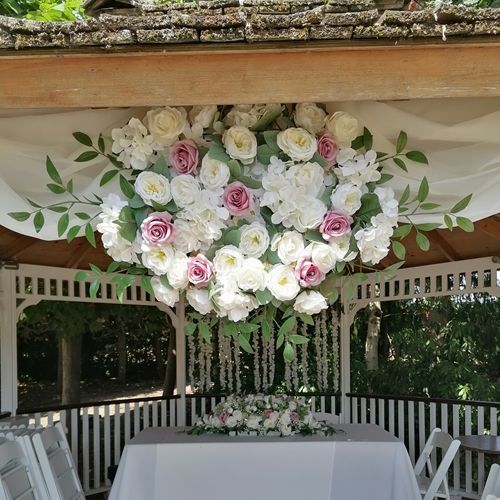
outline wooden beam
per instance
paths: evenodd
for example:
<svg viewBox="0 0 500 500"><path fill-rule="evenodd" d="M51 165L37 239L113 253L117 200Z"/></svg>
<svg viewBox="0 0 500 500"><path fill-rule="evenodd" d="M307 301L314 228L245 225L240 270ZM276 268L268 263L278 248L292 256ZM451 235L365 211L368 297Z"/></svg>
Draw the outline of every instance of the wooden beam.
<svg viewBox="0 0 500 500"><path fill-rule="evenodd" d="M30 238L26 236L22 235L17 238L8 247L2 256L5 260L15 260L24 252L38 243L40 240Z"/></svg>
<svg viewBox="0 0 500 500"><path fill-rule="evenodd" d="M496 218L489 218L481 220L474 222L475 227L484 233L496 239L496 240L500 240L500 222L498 222Z"/></svg>
<svg viewBox="0 0 500 500"><path fill-rule="evenodd" d="M351 43L347 46L334 43L287 43L259 45L240 44L220 49L209 46L149 49L141 52L95 52L77 53L69 51L21 53L5 52L0 58L0 108L144 106L245 103L398 99L450 97L500 96L500 41L492 41L400 44L396 45Z"/></svg>
<svg viewBox="0 0 500 500"><path fill-rule="evenodd" d="M457 261L462 259L454 249L438 231L432 231L427 234L431 241L439 250L448 261Z"/></svg>

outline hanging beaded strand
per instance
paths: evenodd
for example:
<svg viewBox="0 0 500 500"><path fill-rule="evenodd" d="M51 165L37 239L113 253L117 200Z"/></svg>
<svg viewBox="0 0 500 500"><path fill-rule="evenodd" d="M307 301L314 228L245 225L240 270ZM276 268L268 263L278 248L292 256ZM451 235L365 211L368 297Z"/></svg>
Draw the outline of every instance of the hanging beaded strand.
<svg viewBox="0 0 500 500"><path fill-rule="evenodd" d="M204 339L198 336L198 360L199 374L198 376L201 390L204 391L206 390L206 367L205 362L206 360L205 355L206 343Z"/></svg>
<svg viewBox="0 0 500 500"><path fill-rule="evenodd" d="M327 317L327 313L325 309L321 313L321 342L322 346L321 349L323 370L322 371L322 382L323 390L326 390L328 385L328 336Z"/></svg>
<svg viewBox="0 0 500 500"><path fill-rule="evenodd" d="M268 384L268 388L274 384L275 370L275 338L274 325L275 324L271 323L270 330L270 337L268 345L269 373Z"/></svg>
<svg viewBox="0 0 500 500"><path fill-rule="evenodd" d="M262 388L261 374L260 373L261 368L259 346L259 334L256 332L252 332L252 346L254 354L254 388L256 393L260 392Z"/></svg>
<svg viewBox="0 0 500 500"><path fill-rule="evenodd" d="M219 380L221 389L226 389L226 366L227 360L225 350L225 338L224 338L222 322L219 321L217 335L218 347L219 367Z"/></svg>
<svg viewBox="0 0 500 500"><path fill-rule="evenodd" d="M339 316L338 312L335 308L332 312L332 338L333 360L333 388L336 393L339 389L340 369L339 370L340 360L339 337L340 327Z"/></svg>
<svg viewBox="0 0 500 500"><path fill-rule="evenodd" d="M233 344L234 360L234 369L236 385L235 390L236 388L236 394L240 394L241 393L241 389L240 366L240 346L238 341L234 340Z"/></svg>
<svg viewBox="0 0 500 500"><path fill-rule="evenodd" d="M308 370L308 347L309 341L301 345L301 354L302 376L302 382L308 391L310 388ZM301 335L307 338L307 324L302 321L301 330Z"/></svg>
<svg viewBox="0 0 500 500"><path fill-rule="evenodd" d="M262 345L262 388L263 391L267 390L269 386L268 379L268 359L269 341L262 337L261 341Z"/></svg>
<svg viewBox="0 0 500 500"><path fill-rule="evenodd" d="M320 392L324 390L322 383L323 378L322 375L322 368L321 337L320 318L316 317L315 316L314 333L315 358L316 364L316 384Z"/></svg>
<svg viewBox="0 0 500 500"><path fill-rule="evenodd" d="M195 357L196 357L195 346L193 335L187 335L188 355L188 374L189 382L192 388L194 388L194 383L195 377L194 379Z"/></svg>
<svg viewBox="0 0 500 500"><path fill-rule="evenodd" d="M205 378L206 385L206 391L209 392L212 387L212 380L211 373L212 365L213 347L212 342L207 342L205 350L205 357L206 379Z"/></svg>
<svg viewBox="0 0 500 500"><path fill-rule="evenodd" d="M295 393L299 392L300 384L299 380L298 363L297 357L298 355L298 350L296 346L294 348L295 354L291 362L291 374L292 388ZM292 335L296 335L298 329L297 322L296 320L295 326L291 333Z"/></svg>

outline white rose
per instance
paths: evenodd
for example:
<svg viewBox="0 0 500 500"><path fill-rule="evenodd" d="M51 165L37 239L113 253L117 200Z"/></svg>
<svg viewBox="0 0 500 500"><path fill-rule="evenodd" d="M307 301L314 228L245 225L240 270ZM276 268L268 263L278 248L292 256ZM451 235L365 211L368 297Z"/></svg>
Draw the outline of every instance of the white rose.
<svg viewBox="0 0 500 500"><path fill-rule="evenodd" d="M349 252L350 244L350 233L330 240L329 246L333 252L337 261L346 261L351 260L347 258Z"/></svg>
<svg viewBox="0 0 500 500"><path fill-rule="evenodd" d="M208 105L206 106L193 106L189 113L189 117L192 124L198 124L203 128L207 128L211 126L214 120L215 115L217 111L217 105Z"/></svg>
<svg viewBox="0 0 500 500"><path fill-rule="evenodd" d="M209 314L212 310L212 305L209 298L208 291L209 290L202 288L203 289L191 288L186 292L186 297L189 304L198 312L203 315Z"/></svg>
<svg viewBox="0 0 500 500"><path fill-rule="evenodd" d="M244 164L248 164L252 163L257 153L257 141L255 136L248 128L240 126L234 126L225 131L223 138L223 143L226 151L232 159L240 160Z"/></svg>
<svg viewBox="0 0 500 500"><path fill-rule="evenodd" d="M287 172L287 176L297 188L303 188L302 191L312 196L317 196L322 190L324 186L324 169L318 164L314 162L306 162L308 163L293 165Z"/></svg>
<svg viewBox="0 0 500 500"><path fill-rule="evenodd" d="M179 291L170 287L166 286L161 282L160 278L155 276L151 279L151 283L154 293L155 297L158 301L163 303L169 306L169 307L173 307L179 300Z"/></svg>
<svg viewBox="0 0 500 500"><path fill-rule="evenodd" d="M326 127L331 133L336 143L340 147L350 147L352 142L359 134L360 128L358 120L347 113L346 112L338 111L326 118L325 123Z"/></svg>
<svg viewBox="0 0 500 500"><path fill-rule="evenodd" d="M201 181L205 187L210 190L216 190L226 186L230 177L230 171L228 166L224 162L211 158L207 153L203 158L199 176Z"/></svg>
<svg viewBox="0 0 500 500"><path fill-rule="evenodd" d="M178 206L183 208L193 204L198 200L200 193L199 181L192 176L187 174L182 174L172 178L170 185L172 195L175 202Z"/></svg>
<svg viewBox="0 0 500 500"><path fill-rule="evenodd" d="M361 203L362 192L360 188L350 183L341 184L336 187L332 193L331 200L333 209L343 211L350 215L352 215L360 209Z"/></svg>
<svg viewBox="0 0 500 500"><path fill-rule="evenodd" d="M335 267L337 259L336 254L332 247L325 243L313 243L311 246L311 256L313 264L315 265L325 274L329 272Z"/></svg>
<svg viewBox="0 0 500 500"><path fill-rule="evenodd" d="M142 256L142 262L145 267L153 271L157 275L165 275L167 272L174 256L174 251L172 245L154 246L149 246L143 243L142 248L143 251Z"/></svg>
<svg viewBox="0 0 500 500"><path fill-rule="evenodd" d="M174 108L166 106L168 107L148 111L145 119L146 124L154 138L159 144L166 145L170 145L177 140L180 134L185 130L187 123L187 114L185 108Z"/></svg>
<svg viewBox="0 0 500 500"><path fill-rule="evenodd" d="M265 289L267 285L267 274L261 261L256 258L251 257L244 260L242 265L236 272L236 278L239 288L245 291L250 291L254 292Z"/></svg>
<svg viewBox="0 0 500 500"><path fill-rule="evenodd" d="M168 179L162 175L150 171L146 171L139 174L136 179L134 187L136 192L143 200L147 205L152 206L152 201L165 206L172 198Z"/></svg>
<svg viewBox="0 0 500 500"><path fill-rule="evenodd" d="M175 234L175 238L173 244L176 249L184 253L189 253L200 248L200 243L195 230L195 225L185 220L178 218L174 220Z"/></svg>
<svg viewBox="0 0 500 500"><path fill-rule="evenodd" d="M230 275L236 272L241 266L244 260L243 256L239 249L232 245L227 245L216 251L213 263L217 274L223 275Z"/></svg>
<svg viewBox="0 0 500 500"><path fill-rule="evenodd" d="M222 287L219 292L220 293L215 294L214 299L222 316L227 316L231 321L238 322L247 317L251 310L255 309L258 305L258 304L255 298L249 295L241 293L232 289L232 287Z"/></svg>
<svg viewBox="0 0 500 500"><path fill-rule="evenodd" d="M319 313L321 310L329 308L325 297L320 293L316 291L304 291L298 295L296 299L293 307L297 312L312 315Z"/></svg>
<svg viewBox="0 0 500 500"><path fill-rule="evenodd" d="M261 421L260 417L255 415L251 415L246 419L246 424L249 429L255 430L259 429Z"/></svg>
<svg viewBox="0 0 500 500"><path fill-rule="evenodd" d="M278 264L273 266L268 274L268 288L276 299L283 301L291 300L296 297L300 290L300 287L292 269L288 266L282 264Z"/></svg>
<svg viewBox="0 0 500 500"><path fill-rule="evenodd" d="M176 251L173 258L167 271L167 277L170 284L173 288L178 289L182 289L188 286L188 282L187 269L188 257L183 252Z"/></svg>
<svg viewBox="0 0 500 500"><path fill-rule="evenodd" d="M277 143L280 149L294 161L308 161L313 157L317 150L317 142L315 137L305 130L301 128L289 128L278 133L277 139Z"/></svg>
<svg viewBox="0 0 500 500"><path fill-rule="evenodd" d="M325 111L313 103L300 103L295 107L294 121L297 126L305 129L312 134L315 134L324 127L326 115Z"/></svg>
<svg viewBox="0 0 500 500"><path fill-rule="evenodd" d="M251 225L242 225L240 232L240 241L239 248L244 255L257 258L262 256L268 248L270 240L268 232L265 226L258 222L253 222Z"/></svg>
<svg viewBox="0 0 500 500"><path fill-rule="evenodd" d="M297 261L303 252L305 247L304 240L301 234L295 231L287 231L283 233L275 235L271 244L271 249L277 252L280 259L283 264L290 264Z"/></svg>
<svg viewBox="0 0 500 500"><path fill-rule="evenodd" d="M294 226L298 231L302 232L319 227L323 221L325 215L327 211L325 204L319 199L307 195L302 197L297 197L297 207L294 220Z"/></svg>
<svg viewBox="0 0 500 500"><path fill-rule="evenodd" d="M241 126L249 128L253 126L257 121L259 117L255 114L251 114L253 105L235 105L227 114L224 118L224 122L228 127L237 126Z"/></svg>

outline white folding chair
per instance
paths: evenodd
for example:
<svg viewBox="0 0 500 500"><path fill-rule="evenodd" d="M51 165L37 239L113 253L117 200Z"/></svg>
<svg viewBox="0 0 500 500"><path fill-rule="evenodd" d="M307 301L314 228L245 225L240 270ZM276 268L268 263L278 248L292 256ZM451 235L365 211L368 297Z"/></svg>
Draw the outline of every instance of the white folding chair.
<svg viewBox="0 0 500 500"><path fill-rule="evenodd" d="M500 497L500 464L492 464L482 495L481 500L495 500Z"/></svg>
<svg viewBox="0 0 500 500"><path fill-rule="evenodd" d="M414 470L420 490L423 496L423 500L431 500L435 498L443 498L450 500L450 493L448 484L447 473L450 466L460 446L460 441L452 439L450 435L436 427L432 432L426 443L422 452L415 465ZM433 465L438 463L438 449L440 452L441 457L435 471Z"/></svg>
<svg viewBox="0 0 500 500"><path fill-rule="evenodd" d="M314 417L317 421L324 422L334 424L338 424L340 421L340 416L338 415L333 414L325 412L316 412L314 413Z"/></svg>
<svg viewBox="0 0 500 500"><path fill-rule="evenodd" d="M0 446L0 500L41 500L42 497L33 478L32 467L21 446L18 442L5 440Z"/></svg>
<svg viewBox="0 0 500 500"><path fill-rule="evenodd" d="M50 500L85 500L85 498L62 425L58 423L53 427L48 427L41 432L33 435L32 439L35 450L49 494Z"/></svg>

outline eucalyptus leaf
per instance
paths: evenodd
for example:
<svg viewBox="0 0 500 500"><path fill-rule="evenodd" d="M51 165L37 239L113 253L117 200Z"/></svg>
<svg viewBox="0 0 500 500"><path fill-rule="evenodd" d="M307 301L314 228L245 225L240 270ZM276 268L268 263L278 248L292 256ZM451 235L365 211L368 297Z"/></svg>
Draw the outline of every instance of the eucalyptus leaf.
<svg viewBox="0 0 500 500"><path fill-rule="evenodd" d="M15 220L21 222L23 222L29 219L31 215L29 212L11 212L7 214Z"/></svg>
<svg viewBox="0 0 500 500"><path fill-rule="evenodd" d="M224 148L218 145L212 145L209 150L207 154L208 154L210 158L220 161L227 164L231 159L231 157L225 152Z"/></svg>
<svg viewBox="0 0 500 500"><path fill-rule="evenodd" d="M46 159L46 169L47 173L52 180L57 184L62 184L62 180L60 175L49 156L47 156Z"/></svg>
<svg viewBox="0 0 500 500"><path fill-rule="evenodd" d="M88 242L95 248L96 246L96 241L93 226L89 223L88 222L85 226L85 236Z"/></svg>
<svg viewBox="0 0 500 500"><path fill-rule="evenodd" d="M303 235L305 239L309 241L321 243L325 243L325 241L322 236L318 231L314 231L310 230L306 231Z"/></svg>
<svg viewBox="0 0 500 500"><path fill-rule="evenodd" d="M64 234L68 227L69 223L69 216L67 212L66 212L59 218L57 228L59 238L60 237Z"/></svg>
<svg viewBox="0 0 500 500"><path fill-rule="evenodd" d="M283 353L284 360L288 363L289 363L293 360L295 356L295 352L290 342L286 342Z"/></svg>
<svg viewBox="0 0 500 500"><path fill-rule="evenodd" d="M416 226L418 230L426 232L435 230L436 229L440 227L440 224L438 223L421 223L423 224L419 224Z"/></svg>
<svg viewBox="0 0 500 500"><path fill-rule="evenodd" d="M401 169L406 172L408 172L408 169L405 162L400 158L393 158L394 163Z"/></svg>
<svg viewBox="0 0 500 500"><path fill-rule="evenodd" d="M73 226L67 231L66 237L69 244L78 234L80 232L81 226L77 225Z"/></svg>
<svg viewBox="0 0 500 500"><path fill-rule="evenodd" d="M408 151L405 156L409 159L415 162L428 165L428 160L426 156L422 152L418 151Z"/></svg>
<svg viewBox="0 0 500 500"><path fill-rule="evenodd" d="M465 197L456 204L451 208L450 213L454 214L463 210L468 206L471 200L473 194L469 194L469 195Z"/></svg>
<svg viewBox="0 0 500 500"><path fill-rule="evenodd" d="M99 155L96 151L86 151L82 153L74 160L77 162L85 162L90 161L94 159Z"/></svg>
<svg viewBox="0 0 500 500"><path fill-rule="evenodd" d="M240 164L237 160L230 160L227 162L227 166L229 167L231 178L238 180L241 176L242 174L242 168Z"/></svg>
<svg viewBox="0 0 500 500"><path fill-rule="evenodd" d="M393 252L396 257L400 260L404 260L406 255L406 249L404 245L400 242L395 240L393 240L391 246Z"/></svg>
<svg viewBox="0 0 500 500"><path fill-rule="evenodd" d="M292 316L290 317L284 321L284 323L280 326L278 334L281 336L282 335L286 335L292 331L295 328L296 324L296 316Z"/></svg>
<svg viewBox="0 0 500 500"><path fill-rule="evenodd" d="M310 339L302 335L290 335L288 338L290 342L297 345L304 344L308 343Z"/></svg>
<svg viewBox="0 0 500 500"><path fill-rule="evenodd" d="M135 193L134 189L130 182L122 175L120 174L119 180L120 184L120 188L122 192L126 197L130 199L134 197Z"/></svg>
<svg viewBox="0 0 500 500"><path fill-rule="evenodd" d="M103 174L100 180L100 188L108 183L117 175L119 171L115 169L107 171Z"/></svg>
<svg viewBox="0 0 500 500"><path fill-rule="evenodd" d="M40 211L36 213L33 221L34 227L37 233L39 233L43 227L45 222L44 216L42 212Z"/></svg>
<svg viewBox="0 0 500 500"><path fill-rule="evenodd" d="M398 154L402 152L405 148L406 147L408 138L406 133L402 130L399 134L396 145L396 151Z"/></svg>
<svg viewBox="0 0 500 500"><path fill-rule="evenodd" d="M248 176L240 176L238 180L242 183L247 187L251 189L260 189L262 186L261 182Z"/></svg>
<svg viewBox="0 0 500 500"><path fill-rule="evenodd" d="M474 226L473 222L469 219L464 217L456 217L456 220L457 224L460 228L461 229L466 232L473 232L474 230Z"/></svg>
<svg viewBox="0 0 500 500"><path fill-rule="evenodd" d="M92 141L90 137L86 134L82 132L75 132L72 134L76 141L86 146L91 147L92 147Z"/></svg>
<svg viewBox="0 0 500 500"><path fill-rule="evenodd" d="M279 153L280 149L277 143L277 137L280 132L281 131L275 130L267 130L262 133L262 134L264 138L265 142L269 147L269 148L277 153Z"/></svg>
<svg viewBox="0 0 500 500"><path fill-rule="evenodd" d="M89 288L89 293L91 298L95 299L96 298L101 285L101 283L99 279L97 277L91 284Z"/></svg>
<svg viewBox="0 0 500 500"><path fill-rule="evenodd" d="M417 198L419 202L423 202L427 197L429 193L429 184L427 178L424 176L421 181L417 195Z"/></svg>
<svg viewBox="0 0 500 500"><path fill-rule="evenodd" d="M419 232L416 236L416 242L419 248L423 251L428 251L430 247L430 242L427 236L423 235L425 234Z"/></svg>
<svg viewBox="0 0 500 500"><path fill-rule="evenodd" d="M444 222L448 229L451 231L453 230L453 222L451 217L447 214L445 214L444 217Z"/></svg>
<svg viewBox="0 0 500 500"><path fill-rule="evenodd" d="M61 194L66 192L66 188L57 184L50 183L46 185L48 189L55 194Z"/></svg>
<svg viewBox="0 0 500 500"><path fill-rule="evenodd" d="M145 276L145 275L141 277L141 285L144 290L152 297L154 297L154 291L151 282L151 278L148 276Z"/></svg>

